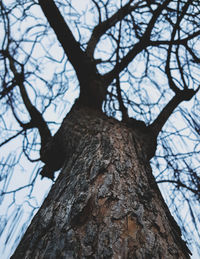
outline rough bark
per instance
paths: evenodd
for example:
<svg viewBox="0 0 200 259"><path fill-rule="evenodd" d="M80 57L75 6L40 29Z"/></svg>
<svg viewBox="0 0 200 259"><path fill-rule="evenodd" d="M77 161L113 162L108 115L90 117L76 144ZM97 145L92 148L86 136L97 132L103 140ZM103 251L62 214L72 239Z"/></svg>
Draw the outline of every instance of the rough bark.
<svg viewBox="0 0 200 259"><path fill-rule="evenodd" d="M149 163L145 158L145 151L140 144L139 132L117 121L89 108L74 108L64 120L59 132L60 143L65 159L62 171L39 211L35 217L14 254L11 258L69 258L169 258L189 258L189 251L181 237L181 233L179 228L170 213L154 181Z"/></svg>

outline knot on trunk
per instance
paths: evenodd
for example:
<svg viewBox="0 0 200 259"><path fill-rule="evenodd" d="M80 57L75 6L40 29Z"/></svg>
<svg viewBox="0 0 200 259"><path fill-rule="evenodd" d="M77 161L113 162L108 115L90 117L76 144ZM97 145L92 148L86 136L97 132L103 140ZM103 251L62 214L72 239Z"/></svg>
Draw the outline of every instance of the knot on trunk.
<svg viewBox="0 0 200 259"><path fill-rule="evenodd" d="M56 135L43 147L42 147L40 151L40 155L41 161L45 163L45 165L40 173L43 177L47 177L51 179L54 179L54 172L60 169L62 166L64 162L65 158L65 154L61 139L62 138L57 135Z"/></svg>
<svg viewBox="0 0 200 259"><path fill-rule="evenodd" d="M134 137L135 137L137 141L140 146L140 149L144 152L142 152L146 159L149 160L155 155L157 144L157 138L156 136L150 127L146 126L146 124L142 121L137 120L132 118L129 118L127 125L129 127L134 130L133 131Z"/></svg>

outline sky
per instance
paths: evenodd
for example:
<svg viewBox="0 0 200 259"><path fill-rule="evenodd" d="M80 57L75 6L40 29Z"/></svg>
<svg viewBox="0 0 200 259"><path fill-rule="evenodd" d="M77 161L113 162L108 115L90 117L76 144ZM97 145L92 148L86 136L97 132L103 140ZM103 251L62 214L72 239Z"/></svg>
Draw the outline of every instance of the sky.
<svg viewBox="0 0 200 259"><path fill-rule="evenodd" d="M33 190L31 191L31 186L18 192L7 195L3 201L0 208L0 215L1 217L0 222L5 224L7 219L8 221L3 235L0 238L0 249L1 259L5 259L9 258L9 254L13 251L13 244L21 231L28 226L27 220L32 212L32 208L39 208L44 198L47 194L52 184L51 180L43 179L39 176L35 179L35 184ZM38 172L38 171L42 164L30 164L24 156L22 158L15 168L13 173L13 177L9 184L7 191L11 191L29 183L34 179ZM73 84L71 83L62 99L65 103L56 109L50 107L45 114L45 119L60 123L70 109L75 99L78 95L77 81L73 79ZM34 48L34 57L40 63L42 70L42 74L47 80L51 80L53 72L56 71L58 75L63 69L63 63L56 62L52 63L48 56L44 61L43 58L45 55L45 49L38 45ZM52 32L48 33L51 40L51 42L46 42L45 38L43 42L51 52L52 57L57 59L58 61L62 59L62 51L60 45L56 43L56 39ZM18 138L11 142L1 150L1 157L5 157L11 150L19 155L19 151L22 145L22 138ZM74 8L80 12L82 12L90 7L90 1L81 1L73 1ZM16 23L15 36L20 35L33 21L31 17L29 17L26 22L19 26ZM74 27L77 22L81 22L83 18L79 21L77 20L77 16L72 14L76 11L72 8L65 10L70 16L73 21L74 18ZM43 85L41 81L37 81L33 78L33 84L37 83L37 87L42 95L47 92L43 92ZM43 15L39 7L33 7L32 12L38 16ZM72 77L73 73L69 64L67 64L67 68L66 77ZM174 123L178 121L178 125L182 128L182 124L178 114L173 117ZM29 88L29 94L33 100L35 98L34 91ZM59 126L59 124L55 125L51 125L52 132L55 132ZM9 232L17 223L17 227L13 235L9 234ZM87 17L88 21L92 24L95 22L89 14ZM31 33L32 38L37 31L37 25ZM195 252L192 258L195 259L199 258ZM95 57L103 57L98 52ZM167 194L166 194L164 186L163 191L167 200ZM26 196L31 192L30 199ZM137 65L139 70L141 70L141 66ZM156 88L154 96L156 101ZM79 33L74 33L77 38ZM29 47L26 44L27 52ZM26 172L33 172L31 175ZM27 119L26 114L23 119ZM35 214L37 209L35 209L33 214ZM9 0L3 2L9 3ZM16 12L15 15L21 15ZM6 240L9 235L10 239ZM4 168L5 172L8 168ZM15 200L15 204L11 203ZM4 245L6 242L6 250ZM189 109L190 104L187 105ZM184 214L184 207L182 210ZM9 178L6 182L8 183Z"/></svg>

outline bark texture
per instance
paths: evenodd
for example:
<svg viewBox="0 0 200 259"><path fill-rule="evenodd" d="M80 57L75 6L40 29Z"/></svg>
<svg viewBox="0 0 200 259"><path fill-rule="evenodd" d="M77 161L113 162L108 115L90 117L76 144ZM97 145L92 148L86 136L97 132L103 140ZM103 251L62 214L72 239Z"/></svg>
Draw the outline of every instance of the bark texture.
<svg viewBox="0 0 200 259"><path fill-rule="evenodd" d="M145 151L140 143L139 131L135 131L126 125L88 108L73 108L69 115L65 118L57 135L60 151L65 158L63 168L57 180L36 216L34 218L12 258L40 258L53 258L130 258L189 258L189 251L181 237L181 233L179 228L170 213L154 181L149 163L145 158ZM54 163L56 155L56 148L54 154Z"/></svg>

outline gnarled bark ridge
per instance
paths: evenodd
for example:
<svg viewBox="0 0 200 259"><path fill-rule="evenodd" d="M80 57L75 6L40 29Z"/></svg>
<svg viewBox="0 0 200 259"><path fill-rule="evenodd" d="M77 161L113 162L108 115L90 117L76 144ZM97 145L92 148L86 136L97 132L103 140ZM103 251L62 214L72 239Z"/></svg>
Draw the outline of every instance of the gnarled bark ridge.
<svg viewBox="0 0 200 259"><path fill-rule="evenodd" d="M166 258L189 258L189 251L181 237L181 233L176 223L173 219L155 183L148 160L145 159L145 151L140 143L138 132L122 123L106 116L100 112L87 108L79 108L75 106L64 120L59 135L61 140L63 153L65 157L63 168L57 180L45 201L29 227L15 253L11 258L49 258Z"/></svg>

